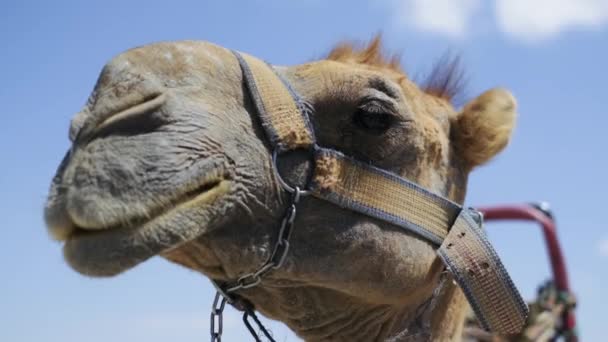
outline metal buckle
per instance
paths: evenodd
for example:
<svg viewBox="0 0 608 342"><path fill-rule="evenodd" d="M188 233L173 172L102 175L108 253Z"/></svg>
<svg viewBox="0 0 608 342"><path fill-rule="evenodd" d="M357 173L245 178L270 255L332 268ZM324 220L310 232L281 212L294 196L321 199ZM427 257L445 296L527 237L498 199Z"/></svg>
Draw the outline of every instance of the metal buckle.
<svg viewBox="0 0 608 342"><path fill-rule="evenodd" d="M210 281L215 288L217 293L219 293L222 297L226 299L226 300L229 304L233 304L234 302L234 298L226 291L215 281L211 279Z"/></svg>
<svg viewBox="0 0 608 342"><path fill-rule="evenodd" d="M471 218L477 223L479 227L483 227L484 223L484 217L483 213L472 207L468 207L467 210Z"/></svg>
<svg viewBox="0 0 608 342"><path fill-rule="evenodd" d="M301 189L295 186L292 186L285 181L281 175L278 168L277 161L278 157L280 154L278 148L275 148L272 155L273 169L278 181L283 188L289 193L293 194L297 192L299 196L306 196L310 195L313 191L306 189ZM312 157L311 160L315 160Z"/></svg>

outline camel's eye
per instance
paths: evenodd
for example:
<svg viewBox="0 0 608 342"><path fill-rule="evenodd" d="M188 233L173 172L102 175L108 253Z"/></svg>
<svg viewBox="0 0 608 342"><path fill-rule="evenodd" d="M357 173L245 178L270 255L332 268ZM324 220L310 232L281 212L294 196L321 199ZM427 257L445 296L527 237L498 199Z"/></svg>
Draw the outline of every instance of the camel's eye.
<svg viewBox="0 0 608 342"><path fill-rule="evenodd" d="M381 111L378 108L371 110L368 108L359 108L355 113L353 117L353 121L354 125L360 129L365 131L370 134L379 135L385 132L392 126L395 121L395 116L386 112Z"/></svg>

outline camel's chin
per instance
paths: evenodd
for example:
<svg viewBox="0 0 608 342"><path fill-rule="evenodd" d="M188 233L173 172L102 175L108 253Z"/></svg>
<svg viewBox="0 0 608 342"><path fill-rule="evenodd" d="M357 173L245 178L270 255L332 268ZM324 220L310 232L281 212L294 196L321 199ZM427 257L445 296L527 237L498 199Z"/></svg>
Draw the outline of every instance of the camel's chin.
<svg viewBox="0 0 608 342"><path fill-rule="evenodd" d="M214 220L213 209L221 201L217 199L230 190L230 181L222 181L211 189L140 225L133 227L118 227L102 230L87 230L76 227L72 229L70 234L64 240L63 252L65 260L76 271L84 275L99 277L105 277L117 275L158 254L170 250L203 234L211 229L210 222Z"/></svg>
<svg viewBox="0 0 608 342"><path fill-rule="evenodd" d="M162 250L158 248L149 248L145 245L129 245L127 242L131 239L128 232L111 231L91 232L76 229L73 235L66 239L63 248L64 257L68 264L76 271L84 275L99 277L104 277L113 276L123 272L131 268L153 256Z"/></svg>

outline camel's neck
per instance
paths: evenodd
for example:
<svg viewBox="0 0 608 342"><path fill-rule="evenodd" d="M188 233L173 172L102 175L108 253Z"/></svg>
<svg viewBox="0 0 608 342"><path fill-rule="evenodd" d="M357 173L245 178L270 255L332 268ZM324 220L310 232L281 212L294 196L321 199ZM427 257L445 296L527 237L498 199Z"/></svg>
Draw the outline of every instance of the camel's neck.
<svg viewBox="0 0 608 342"><path fill-rule="evenodd" d="M308 341L419 341L423 340L442 341L460 341L466 312L468 305L462 292L450 279L446 279L436 293L431 294L432 288L427 288L421 293L412 293L407 303L405 297L392 302L388 300L381 305L366 299L365 293L361 293L356 296L334 289L282 280L266 279L260 286L240 291L239 295L250 301L258 311L271 318L282 321L301 337ZM205 252L209 250L192 243L189 248L178 249L164 255L167 259L213 277L215 268L209 265L218 264L213 255ZM218 277L222 277L222 272L215 271Z"/></svg>
<svg viewBox="0 0 608 342"><path fill-rule="evenodd" d="M260 288L249 292L245 296L265 315L283 321L301 337L308 341L336 340L341 341L417 341L425 340L440 341L456 341L460 339L467 307L466 300L460 290L451 281L447 281L432 301L412 303L403 307L366 303L359 298L354 298L329 289L314 287L302 287Z"/></svg>

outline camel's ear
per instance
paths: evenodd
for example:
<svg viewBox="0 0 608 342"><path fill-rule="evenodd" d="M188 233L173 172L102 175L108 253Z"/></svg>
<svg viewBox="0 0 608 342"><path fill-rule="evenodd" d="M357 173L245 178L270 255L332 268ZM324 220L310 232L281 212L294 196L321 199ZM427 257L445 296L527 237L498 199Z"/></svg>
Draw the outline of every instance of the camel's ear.
<svg viewBox="0 0 608 342"><path fill-rule="evenodd" d="M465 163L469 169L487 162L504 148L509 141L516 120L516 100L509 91L497 88L487 91L467 104L453 122L451 135L455 150L458 155Z"/></svg>

